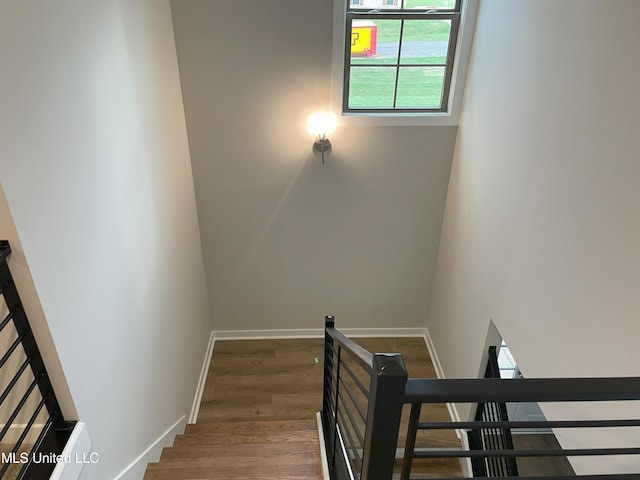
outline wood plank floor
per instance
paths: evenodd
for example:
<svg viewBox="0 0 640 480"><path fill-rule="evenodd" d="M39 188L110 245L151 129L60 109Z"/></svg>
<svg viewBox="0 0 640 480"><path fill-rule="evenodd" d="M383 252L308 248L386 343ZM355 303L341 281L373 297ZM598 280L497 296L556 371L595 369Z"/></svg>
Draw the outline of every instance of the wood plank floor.
<svg viewBox="0 0 640 480"><path fill-rule="evenodd" d="M315 413L321 409L323 346L323 339L281 340L216 341L197 424L188 426L184 434L177 437L173 447L165 449L159 462L148 466L144 480L203 480L232 479L255 480L314 480L322 477ZM411 377L436 377L423 340L419 338L398 339L355 339L359 343L372 352L402 352ZM431 476L462 476L458 464L455 460L430 466ZM444 438L423 438L418 445L438 446L459 445L455 436ZM422 415L431 419L448 418L446 408L441 405L428 408ZM408 409L403 416L408 417Z"/></svg>

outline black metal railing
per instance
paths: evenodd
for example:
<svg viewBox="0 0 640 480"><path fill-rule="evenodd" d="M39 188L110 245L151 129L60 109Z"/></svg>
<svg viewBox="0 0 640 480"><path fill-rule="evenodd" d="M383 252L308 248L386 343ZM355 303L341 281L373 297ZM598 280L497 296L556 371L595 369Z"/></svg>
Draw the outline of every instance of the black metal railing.
<svg viewBox="0 0 640 480"><path fill-rule="evenodd" d="M333 479L356 479L392 478L400 420L404 398L404 389L407 379L407 373L401 354L371 354L336 330L333 317L326 317L325 322L325 348L323 410L322 416L329 467Z"/></svg>
<svg viewBox="0 0 640 480"><path fill-rule="evenodd" d="M0 310L2 317L0 324L0 401L0 454L2 458L0 469L0 479L10 472L13 479L48 479L56 464L50 460L61 454L75 423L65 421L48 376L7 262L11 251L8 240L0 241Z"/></svg>
<svg viewBox="0 0 640 480"><path fill-rule="evenodd" d="M486 470L482 476L501 476L505 478L549 479L548 473L531 473L518 477L516 471L491 471L486 465L496 459L512 459L538 457L590 457L605 458L610 455L632 458L633 472L577 475L583 479L592 480L608 478L640 479L640 436L630 436L632 445L547 449L518 449L506 443L487 448L484 442L464 448L415 448L417 438L423 431L464 431L483 430L499 432L517 428L574 429L629 429L640 426L639 419L568 418L538 421L511 421L499 416L470 421L420 421L421 407L426 404L448 403L477 405L510 402L572 402L603 402L640 400L640 377L625 378L513 379L408 379L401 354L371 354L336 330L334 317L327 317L325 321L325 361L322 421L331 480L389 480L394 478L402 405L411 404L411 410L399 477L403 480L422 480L428 478L453 478L450 472L438 476L438 469L412 477L412 472L419 462L449 461L453 459L463 463L484 463ZM601 438L610 438L611 430Z"/></svg>
<svg viewBox="0 0 640 480"><path fill-rule="evenodd" d="M489 451L514 450L511 428L490 427L492 428L473 428L468 433L468 440L471 449ZM518 476L516 457L496 457L489 457L486 461L475 456L471 460L474 476L481 477L493 477ZM475 418L476 424L483 422L509 422L506 402L505 401L478 403ZM500 378L500 371L498 363L497 346L489 347L487 364L484 378Z"/></svg>

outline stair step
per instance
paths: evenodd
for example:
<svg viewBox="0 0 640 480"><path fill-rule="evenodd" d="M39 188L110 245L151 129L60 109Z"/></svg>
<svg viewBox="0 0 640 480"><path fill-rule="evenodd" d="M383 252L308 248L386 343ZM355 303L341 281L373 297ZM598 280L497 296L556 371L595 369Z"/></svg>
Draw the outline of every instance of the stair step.
<svg viewBox="0 0 640 480"><path fill-rule="evenodd" d="M199 444L218 445L246 444L285 443L295 443L309 441L309 431L287 431L285 432L274 432L267 435L261 435L257 432L249 433L203 433L176 437L173 447L199 445ZM314 441L317 441L317 434Z"/></svg>
<svg viewBox="0 0 640 480"><path fill-rule="evenodd" d="M200 464L212 461L219 465L232 464L236 461L244 463L243 459L264 462L268 464L284 462L292 462L299 463L301 459L296 457L305 457L312 458L320 455L317 440L300 443L276 444L271 443L243 445L239 444L225 445L198 445L176 446L164 450L160 461L171 463L190 463L194 458ZM278 458L279 455L286 455L286 458Z"/></svg>
<svg viewBox="0 0 640 480"><path fill-rule="evenodd" d="M245 455L252 457L276 456L281 454L294 455L319 455L318 436L311 436L307 433L306 437L300 437L296 439L288 439L279 442L272 440L265 442L261 437L247 437L245 442L233 442L223 438L217 438L218 443L211 443L210 438L201 438L199 444L193 443L193 438L186 443L180 442L174 443L173 447L164 449L162 453L161 461L186 458L241 457ZM232 440L239 440L237 437Z"/></svg>
<svg viewBox="0 0 640 480"><path fill-rule="evenodd" d="M198 419L198 424L191 424L186 427L185 434L216 433L227 433L231 432L240 433L270 432L289 431L317 431L317 426L315 417L307 415L307 418L299 419L257 419L253 418L249 420L229 420L225 421L219 420L208 422L204 419Z"/></svg>
<svg viewBox="0 0 640 480"><path fill-rule="evenodd" d="M164 449L159 462L148 466L144 480L205 480L231 479L256 480L298 480L302 479L321 480L320 457L317 428L315 420L276 420L228 421L216 423L199 423L195 425L189 425L184 434L176 437L173 447Z"/></svg>
<svg viewBox="0 0 640 480"><path fill-rule="evenodd" d="M243 464L242 459L239 464L234 466L222 466L218 464L201 466L187 465L182 465L155 467L151 464L147 469L144 480L228 480L232 479L253 480L322 480L322 474L318 470L318 466L314 464L308 464L304 465L298 464L293 465L281 464L269 466L268 474L264 470L264 465Z"/></svg>

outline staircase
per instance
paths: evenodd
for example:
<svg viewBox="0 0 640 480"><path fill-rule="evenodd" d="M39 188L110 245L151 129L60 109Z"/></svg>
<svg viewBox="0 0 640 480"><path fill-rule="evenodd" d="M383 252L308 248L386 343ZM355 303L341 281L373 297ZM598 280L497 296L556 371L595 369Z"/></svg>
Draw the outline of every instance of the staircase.
<svg viewBox="0 0 640 480"><path fill-rule="evenodd" d="M144 480L225 479L266 480L322 479L316 422L313 418L302 420L275 420L269 419L249 421L238 421L202 422L188 427L186 433L177 438L173 447L164 450L159 463L149 465Z"/></svg>
<svg viewBox="0 0 640 480"><path fill-rule="evenodd" d="M148 465L144 480L195 480L214 479L275 480L322 479L320 452L316 419L316 413L322 409L324 339L298 339L291 340L216 341L197 424L188 425L184 434L177 437L173 447L164 449L160 462ZM370 351L403 352L410 374L434 379L435 375L423 338L366 338L357 341ZM417 461L415 472L439 476L460 475L458 460ZM456 448L461 444L452 432L429 432L418 439L417 448L431 447ZM449 419L447 409L443 404L433 404L424 413L427 418ZM406 428L402 427L399 448L403 447ZM397 461L394 478L399 478L401 460ZM409 410L408 405L402 423L407 425Z"/></svg>
<svg viewBox="0 0 640 480"><path fill-rule="evenodd" d="M290 340L216 341L197 424L188 425L184 434L177 437L173 447L164 450L159 462L148 466L144 480L231 479L256 480L275 480L322 479L322 473L316 414L321 408L323 339Z"/></svg>

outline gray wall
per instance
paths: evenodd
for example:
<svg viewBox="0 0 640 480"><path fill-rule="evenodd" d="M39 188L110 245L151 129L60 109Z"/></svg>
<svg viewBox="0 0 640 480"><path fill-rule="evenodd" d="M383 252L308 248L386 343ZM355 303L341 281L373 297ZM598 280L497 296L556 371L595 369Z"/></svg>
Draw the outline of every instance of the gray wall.
<svg viewBox="0 0 640 480"><path fill-rule="evenodd" d="M332 139L334 147L324 166L311 152L312 140L304 128L308 114L330 107L332 2L324 0L279 0L251 1L173 0L172 9L207 277L211 312L215 330L241 330L287 328L321 328L324 314L335 314L341 327L419 327L425 322L456 131L455 127L339 127Z"/></svg>
<svg viewBox="0 0 640 480"><path fill-rule="evenodd" d="M0 61L3 79L0 88L0 179L46 319L79 419L85 422L100 463L85 466L83 479L112 479L178 420L189 413L205 351L210 326L197 217L169 4L163 0L64 0L53 2L27 0L3 2L0 17Z"/></svg>
<svg viewBox="0 0 640 480"><path fill-rule="evenodd" d="M452 170L428 326L447 377L477 376L490 318L494 322L511 349L525 376L639 376L640 354L636 341L640 336L640 243L638 135L640 122L640 59L638 55L640 3L631 1L531 0L519 2L484 0L480 7L473 53ZM637 460L618 458L576 463L579 472L601 468L637 471ZM617 405L604 413L638 418L639 407L635 404L626 410ZM588 431L572 439L563 433L560 440L586 446L591 439ZM609 447L626 441L614 431L607 440ZM552 417L561 411L545 406L544 412ZM580 415L590 415L590 407L581 406Z"/></svg>

